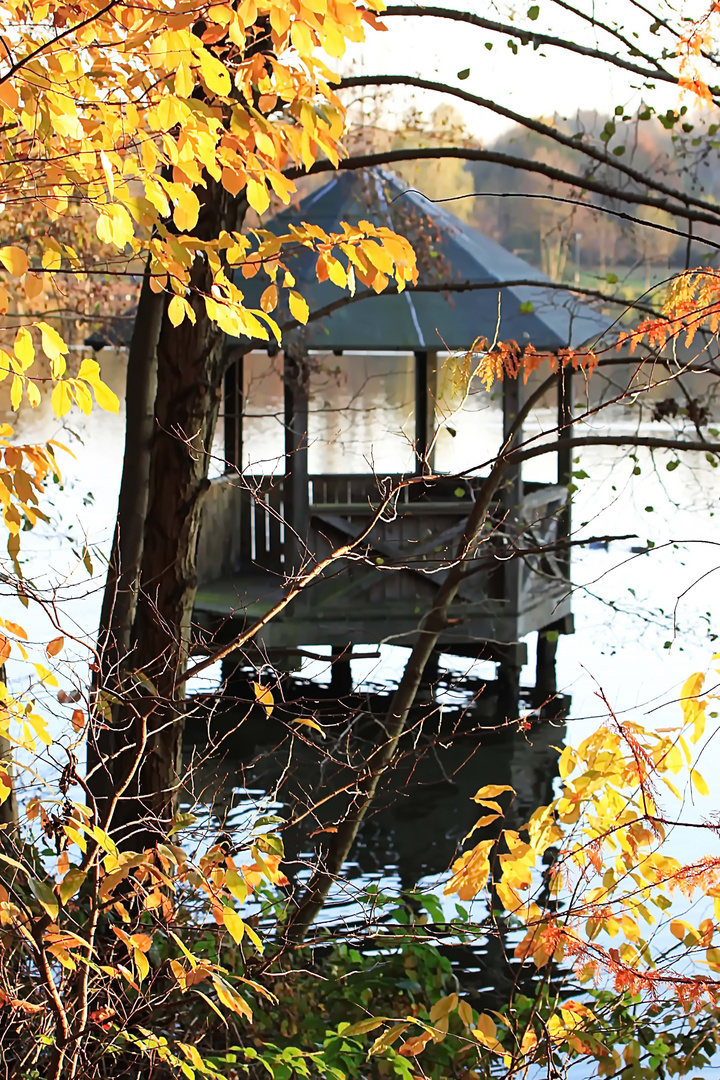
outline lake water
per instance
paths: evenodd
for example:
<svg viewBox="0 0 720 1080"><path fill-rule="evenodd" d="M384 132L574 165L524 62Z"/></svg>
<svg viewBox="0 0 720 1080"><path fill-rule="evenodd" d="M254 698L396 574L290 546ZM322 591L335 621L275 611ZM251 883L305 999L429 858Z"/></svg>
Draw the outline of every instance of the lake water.
<svg viewBox="0 0 720 1080"><path fill-rule="evenodd" d="M720 491L719 473L700 455L667 470L675 454L637 450L635 460L617 449L589 448L579 452L577 467L590 477L578 481L573 520L579 535L637 534L603 549L577 549L573 556L575 634L561 639L558 652L558 688L573 698L567 726L540 725L525 736L498 734L450 739L442 752L429 745L423 755L405 757L402 803L383 806L364 828L353 872L353 889L370 880L389 888L436 880L448 865L473 816L472 792L484 782L506 782L518 785L523 812L552 796L553 746L564 740L579 741L605 717L597 690L602 689L619 717L665 726L678 720L677 693L690 672L711 667L720 585L720 560L715 517ZM73 414L64 425L50 419L46 398L36 412L23 407L16 423L19 438L47 438L49 430L76 455L66 460L64 488L52 491L52 526L22 534L26 575L62 600L60 616L70 655L78 661L76 682L82 692L102 591L103 560L112 532L123 451L123 417L94 412L90 419ZM311 422L311 470L365 469L371 460L379 471L397 470L410 462L412 373L408 364L394 373L388 358L359 359L345 372L333 372L331 357L314 375L318 409ZM307 787L307 763L296 739L291 783L281 757L263 754L252 772L247 745L235 747L222 767L231 771L224 798L235 788L235 822L262 810L298 804L292 783ZM501 427L499 402L479 390L438 443L438 466L467 468L490 457ZM272 470L282 429L269 378L256 368L245 430L254 470ZM359 642L355 651L370 654L351 663L355 688L368 695L393 686L408 650ZM436 708L457 709L472 700L472 684L453 684L453 676L489 677L492 666L443 656L440 668L449 673L435 697ZM712 789L707 799L688 792L686 813L708 815L720 810L717 741L711 737L703 754L703 771ZM39 644L57 635L48 618L35 607L26 613L11 594L4 598L4 616L21 622ZM637 427L634 409L589 428L594 433L627 433ZM122 357L100 354L104 377L123 398ZM323 684L330 676L329 660L304 659L299 676ZM34 674L28 664L14 657L9 672L15 687L30 686ZM708 845L702 833L671 837L686 857ZM203 799L219 788L217 766L199 772L198 795ZM71 708L44 694L56 729L67 728ZM530 435L552 425L551 413L539 411L526 426ZM551 459L541 460L527 478L550 479ZM89 575L77 555L85 545L93 551L94 575ZM529 642L530 661L520 680L532 686L534 642ZM337 762L322 765L329 781L345 767ZM213 671L194 691L212 689L220 675ZM650 540L656 545L650 554L632 553ZM61 686L71 688L65 670L60 671ZM650 433L667 430L653 423Z"/></svg>

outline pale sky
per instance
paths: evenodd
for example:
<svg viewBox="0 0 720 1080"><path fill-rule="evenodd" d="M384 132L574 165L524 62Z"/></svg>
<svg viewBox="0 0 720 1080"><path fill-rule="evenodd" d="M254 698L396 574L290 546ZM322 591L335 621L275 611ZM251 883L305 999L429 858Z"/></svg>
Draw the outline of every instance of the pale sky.
<svg viewBox="0 0 720 1080"><path fill-rule="evenodd" d="M644 98L663 111L685 103L692 106L695 98L661 82L653 92L642 87L642 78L596 61L547 46L534 53L532 45L518 47L517 56L507 47L507 38L469 25L430 17L389 20L387 33L368 32L368 41L343 60L343 71L364 74L386 73L419 75L470 91L532 116L573 115L580 109L611 113L618 104L633 113ZM512 19L520 27L553 34L610 52L615 48L612 37L556 6L551 0L522 0L516 6L484 0L437 0L437 6L455 7L506 23ZM626 37L640 31L640 45L657 52L671 41L668 35L650 35L647 31L649 20L637 12L628 0L578 0L578 5L604 22L622 21ZM449 99L460 109L471 134L487 143L508 127L508 122L472 105ZM414 103L428 114L443 100L439 94L414 91ZM680 0L681 13L689 16L708 7L702 0ZM661 0L647 0L647 5L668 17L678 6ZM534 23L527 18L526 10L537 1L540 11ZM406 106L410 99L394 89L393 95ZM457 73L469 67L471 75L461 82ZM485 42L493 42L493 50L487 51Z"/></svg>

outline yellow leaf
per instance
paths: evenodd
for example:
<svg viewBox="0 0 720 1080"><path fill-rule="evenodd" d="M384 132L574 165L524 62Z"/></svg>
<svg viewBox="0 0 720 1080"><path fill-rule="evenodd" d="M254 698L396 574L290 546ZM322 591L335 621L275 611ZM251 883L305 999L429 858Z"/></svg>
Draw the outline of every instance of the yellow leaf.
<svg viewBox="0 0 720 1080"><path fill-rule="evenodd" d="M139 948L133 948L133 958L134 960L139 982L142 982L149 972L149 962L145 954Z"/></svg>
<svg viewBox="0 0 720 1080"><path fill-rule="evenodd" d="M53 249L49 248L44 250L41 259L42 267L49 271L56 271L60 269L62 261L61 253Z"/></svg>
<svg viewBox="0 0 720 1080"><path fill-rule="evenodd" d="M303 325L307 323L309 315L309 308L307 302L299 292L292 290L289 294L289 305L290 311L294 318Z"/></svg>
<svg viewBox="0 0 720 1080"><path fill-rule="evenodd" d="M265 289L260 299L260 305L263 311L267 313L274 310L277 305L278 297L278 291L277 286L273 283Z"/></svg>
<svg viewBox="0 0 720 1080"><path fill-rule="evenodd" d="M97 404L102 410L117 414L119 411L119 399L113 390L96 375L91 377L82 373L86 364L95 364L96 369L98 365L93 361L83 360L78 377L78 379L83 379L90 384L93 390ZM59 386L64 385L60 382Z"/></svg>
<svg viewBox="0 0 720 1080"><path fill-rule="evenodd" d="M175 92L179 97L186 98L190 97L194 88L194 81L191 70L188 64L183 60L179 65L175 75Z"/></svg>
<svg viewBox="0 0 720 1080"><path fill-rule="evenodd" d="M222 911L224 924L236 943L240 943L244 935L245 928L245 924L240 916L232 908L226 907Z"/></svg>
<svg viewBox="0 0 720 1080"><path fill-rule="evenodd" d="M190 188L179 188L176 194L175 205L173 211L173 219L176 226L181 232L187 232L193 229L197 223L200 206L198 198Z"/></svg>
<svg viewBox="0 0 720 1080"><path fill-rule="evenodd" d="M454 993L439 999L433 1005L430 1010L429 1015L430 1021L433 1023L440 1018L447 1015L458 1007L459 1001L457 993Z"/></svg>
<svg viewBox="0 0 720 1080"><path fill-rule="evenodd" d="M101 150L99 155L102 169L104 173L106 180L109 193L111 196L114 194L115 184L111 161L104 150Z"/></svg>
<svg viewBox="0 0 720 1080"><path fill-rule="evenodd" d="M68 385L65 381L58 382L53 390L51 398L51 406L55 415L60 419L67 414L72 404L72 399Z"/></svg>
<svg viewBox="0 0 720 1080"><path fill-rule="evenodd" d="M16 246L5 246L0 249L0 263L11 273L17 276L20 276L26 273L29 267L29 261L25 252L20 248Z"/></svg>
<svg viewBox="0 0 720 1080"><path fill-rule="evenodd" d="M23 285L26 297L30 300L36 299L43 293L44 287L44 280L40 275L29 272L25 274Z"/></svg>
<svg viewBox="0 0 720 1080"><path fill-rule="evenodd" d="M300 726L306 726L318 731L324 739L326 737L326 733L320 725L315 721L309 718L295 718L292 722Z"/></svg>
<svg viewBox="0 0 720 1080"><path fill-rule="evenodd" d="M291 26L291 40L293 46L301 56L306 57L311 56L314 50L315 45L311 31L307 24L296 19Z"/></svg>
<svg viewBox="0 0 720 1080"><path fill-rule="evenodd" d="M5 769L0 769L0 805L9 797L13 789L12 779L9 773Z"/></svg>
<svg viewBox="0 0 720 1080"><path fill-rule="evenodd" d="M11 385L11 406L13 410L17 410L22 400L23 380L18 376L14 374Z"/></svg>
<svg viewBox="0 0 720 1080"><path fill-rule="evenodd" d="M269 718L273 710L274 704L274 698L272 692L268 687L264 687L255 681L252 685L257 703L261 705L265 708L266 714Z"/></svg>
<svg viewBox="0 0 720 1080"><path fill-rule="evenodd" d="M468 1001L463 1000L459 1002L458 1009L458 1013L462 1021L466 1026L470 1026L473 1022L473 1010Z"/></svg>
<svg viewBox="0 0 720 1080"><path fill-rule="evenodd" d="M173 326L178 326L183 322L185 315L185 302L180 296L176 295L172 297L168 306L168 316Z"/></svg>
<svg viewBox="0 0 720 1080"><path fill-rule="evenodd" d="M693 769L690 775L692 784L701 796L705 796L709 795L709 789L706 781L698 771Z"/></svg>
<svg viewBox="0 0 720 1080"><path fill-rule="evenodd" d="M262 955L264 952L264 947L259 936L252 926L248 923L245 923L245 931L257 950Z"/></svg>
<svg viewBox="0 0 720 1080"><path fill-rule="evenodd" d="M205 49L200 49L197 54L200 65L200 72L203 80L210 91L223 96L230 93L232 83L228 72L223 64Z"/></svg>
<svg viewBox="0 0 720 1080"><path fill-rule="evenodd" d="M480 802L487 798L494 798L504 792L514 792L513 787L506 785L501 785L489 784L479 789L473 797L473 801Z"/></svg>
<svg viewBox="0 0 720 1080"><path fill-rule="evenodd" d="M500 1045L497 1039L497 1028L491 1017L487 1014L483 1013L478 1017L477 1028L473 1029L473 1033L481 1044L492 1050L498 1049Z"/></svg>
<svg viewBox="0 0 720 1080"><path fill-rule="evenodd" d="M33 665L41 681L47 685L57 687L58 683L56 677L43 665L39 663L34 663Z"/></svg>
<svg viewBox="0 0 720 1080"><path fill-rule="evenodd" d="M48 358L52 361L58 360L64 354L68 352L68 346L58 332L51 326L43 321L36 323L41 333L41 342L43 350ZM60 377L64 372L60 372L56 377Z"/></svg>
<svg viewBox="0 0 720 1080"><path fill-rule="evenodd" d="M35 351L31 333L26 327L20 327L17 332L14 343L14 353L24 372L33 362L35 357Z"/></svg>
<svg viewBox="0 0 720 1080"><path fill-rule="evenodd" d="M260 215L266 211L269 205L269 195L265 184L254 177L248 175L246 186L246 193L249 204L253 210Z"/></svg>
<svg viewBox="0 0 720 1080"><path fill-rule="evenodd" d="M233 897L243 904L248 897L248 888L242 876L236 870L228 870L226 874L225 881L226 887Z"/></svg>
<svg viewBox="0 0 720 1080"><path fill-rule="evenodd" d="M252 1012L248 1004L239 993L238 993L218 976L213 976L213 983L219 999L223 1005L240 1015L245 1016L248 1020L252 1020Z"/></svg>

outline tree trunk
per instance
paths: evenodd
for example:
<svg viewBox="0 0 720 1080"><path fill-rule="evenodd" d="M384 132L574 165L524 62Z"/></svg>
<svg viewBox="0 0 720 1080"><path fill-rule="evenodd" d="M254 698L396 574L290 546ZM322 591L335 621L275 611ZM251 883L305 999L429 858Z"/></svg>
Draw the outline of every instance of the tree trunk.
<svg viewBox="0 0 720 1080"><path fill-rule="evenodd" d="M197 318L194 325L188 320L174 328L164 311L157 346L157 380L139 588L130 642L133 694L125 692L110 730L99 732L98 749L103 756L113 755L106 765L115 793L127 784L113 816L112 829L126 845L134 847L157 840L171 820L177 796L182 739L184 686L177 683L184 671L190 644L191 618L196 588L196 550L202 497L206 489L210 454L219 407L223 372L223 332L208 318L203 297L210 292L213 277L204 258L197 258L191 273L193 291L188 297ZM203 240L240 227L245 207L219 185L209 181L196 233ZM119 532L122 537L124 523L120 519Z"/></svg>
<svg viewBox="0 0 720 1080"><path fill-rule="evenodd" d="M102 695L118 693L129 654L132 628L135 616L147 507L157 379L157 349L165 298L150 288L150 268L148 260L143 280L128 356L126 383L126 430L124 456L117 516L102 605L99 638L99 671L95 673L94 692L100 696L98 713L105 721L112 716L111 725L99 733L93 724L87 746L87 771L100 817L104 819L114 787L114 777L109 763L121 749L124 741L118 726L117 712Z"/></svg>

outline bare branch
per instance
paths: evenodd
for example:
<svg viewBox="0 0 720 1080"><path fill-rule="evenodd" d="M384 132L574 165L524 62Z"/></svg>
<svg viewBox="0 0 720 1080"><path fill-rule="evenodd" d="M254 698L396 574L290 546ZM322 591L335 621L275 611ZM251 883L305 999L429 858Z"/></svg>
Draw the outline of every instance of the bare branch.
<svg viewBox="0 0 720 1080"><path fill-rule="evenodd" d="M511 110L490 99L482 97L444 83L407 75L371 75L346 77L340 81L340 88L371 86L388 86L392 85L411 86L453 96L505 117L517 124L544 136L615 170L633 180L643 188L652 188L688 206L694 206L713 214L713 221L717 220L717 208L711 203L685 192L680 192L666 184L608 154L591 144L573 136L567 135L554 127ZM678 209L672 213L681 213Z"/></svg>
<svg viewBox="0 0 720 1080"><path fill-rule="evenodd" d="M650 68L643 67L614 53L582 45L571 40L529 29L488 19L467 11L441 7L402 4L389 6L381 15L382 20L395 16L435 17L470 24L489 31L520 39L523 45L532 44L536 47L546 45L559 48L589 58L597 59L645 78L677 84L677 76L663 68L658 61L650 57L645 57L654 65Z"/></svg>
<svg viewBox="0 0 720 1080"><path fill-rule="evenodd" d="M620 189L610 184L551 166L545 162L527 159L499 152L469 147L415 147L351 156L340 161L337 167L327 160L317 162L307 170L296 168L287 170L285 174L289 179L297 179L309 174L325 172L350 171L403 161L430 160L448 158L487 162L542 175L551 180L584 190L591 191L611 199L637 205L652 206L689 221L696 221L716 226L720 224L720 214L717 209L713 211L694 211L683 205L642 192ZM655 224L593 203L576 200L579 205L650 227ZM503 197L528 197L553 199L568 202L574 200L543 194L482 192L470 194ZM715 247L719 246L715 242L696 236L694 240ZM687 236L685 229L676 235ZM684 197L676 194L675 199Z"/></svg>

